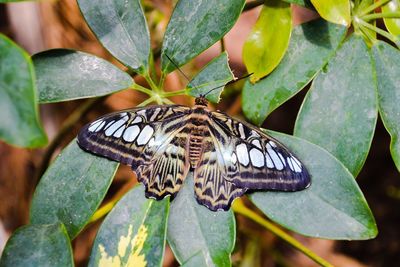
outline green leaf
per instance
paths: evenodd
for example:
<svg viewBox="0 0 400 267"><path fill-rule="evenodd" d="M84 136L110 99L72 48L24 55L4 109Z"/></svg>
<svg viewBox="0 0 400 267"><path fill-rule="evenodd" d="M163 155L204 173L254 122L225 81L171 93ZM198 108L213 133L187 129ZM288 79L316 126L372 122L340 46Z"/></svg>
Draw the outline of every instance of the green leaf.
<svg viewBox="0 0 400 267"><path fill-rule="evenodd" d="M107 50L120 61L129 68L141 74L148 73L150 52L150 36L146 21L140 0L105 0L101 1L83 0L78 0L79 7L86 21L91 29L98 39Z"/></svg>
<svg viewBox="0 0 400 267"><path fill-rule="evenodd" d="M41 125L39 117L36 89L34 83L35 76L33 66L29 56L26 52L4 35L0 34L0 107L1 111L0 138L9 143L17 146L33 148L43 146L47 143L47 137Z"/></svg>
<svg viewBox="0 0 400 267"><path fill-rule="evenodd" d="M400 107L399 103L400 95L400 85L399 81L400 69L400 52L385 42L378 41L373 48L373 53L375 60L376 72L377 76L378 94L379 113L385 126L391 137L390 152L399 172L400 170L400 144L399 140L400 132L399 116L400 112Z"/></svg>
<svg viewBox="0 0 400 267"><path fill-rule="evenodd" d="M308 236L321 238L350 240L369 239L377 235L376 223L364 197L351 173L341 163L325 150L304 140L298 138L275 132L268 131L268 133L279 140L298 156L305 165L311 176L311 186L303 191L291 192L258 192L251 195L251 201L272 220L293 231Z"/></svg>
<svg viewBox="0 0 400 267"><path fill-rule="evenodd" d="M163 42L161 54L161 58L162 72L167 73L171 72L176 68L166 56L167 55L179 66L183 65L219 40L231 29L241 13L245 3L245 0L221 0L217 1L211 0L196 0L188 1L180 0L176 5L166 30Z"/></svg>
<svg viewBox="0 0 400 267"><path fill-rule="evenodd" d="M328 60L334 53L344 36L346 28L335 24L331 24L323 20L317 20L297 26L293 30L288 50L278 67L267 77L256 84L246 83L243 90L242 104L244 113L249 120L258 125L260 125L270 113L305 87L321 68L326 64Z"/></svg>
<svg viewBox="0 0 400 267"><path fill-rule="evenodd" d="M328 0L311 0L313 5L321 16L323 18L333 23L340 24L345 26L349 26L351 22L350 7L350 0L334 0L336 1Z"/></svg>
<svg viewBox="0 0 400 267"><path fill-rule="evenodd" d="M204 253L203 251L200 251L191 257L180 266L183 267L191 267L206 266L210 266L207 262L207 257Z"/></svg>
<svg viewBox="0 0 400 267"><path fill-rule="evenodd" d="M64 226L61 224L52 224L48 225L30 225L24 226L15 231L8 241L2 255L0 262L0 267L31 266L51 267L56 266L74 266L72 251L70 241Z"/></svg>
<svg viewBox="0 0 400 267"><path fill-rule="evenodd" d="M193 255L200 252L204 253L207 263L212 263L217 266L231 266L230 255L233 250L235 241L235 219L232 211L222 212L212 212L205 207L198 204L195 199L194 192L193 174L191 171L187 176L183 186L177 196L171 203L170 214L168 224L167 236L168 242L175 255L177 260L181 263L188 261Z"/></svg>
<svg viewBox="0 0 400 267"><path fill-rule="evenodd" d="M167 221L169 208L169 198L161 201L157 201L145 198L145 194L142 186L137 186L125 195L117 204L103 222L99 230L94 243L90 260L89 266L161 266L162 264L165 245Z"/></svg>
<svg viewBox="0 0 400 267"><path fill-rule="evenodd" d="M386 18L383 19L386 27L389 32L394 35L400 35L400 19ZM398 0L393 0L389 2L381 8L383 13L395 12L400 13L400 1Z"/></svg>
<svg viewBox="0 0 400 267"><path fill-rule="evenodd" d="M196 97L198 97L207 93L212 89L220 87L219 89L216 89L206 95L206 99L214 103L218 103L225 84L233 80L234 77L228 63L228 56L226 52L223 52L222 54L214 59L205 66L190 82L187 87L188 87L189 95Z"/></svg>
<svg viewBox="0 0 400 267"><path fill-rule="evenodd" d="M134 82L130 76L107 61L98 57L85 53L77 51L64 49L52 49L37 54L32 57L35 69L39 94L39 102L44 103L50 103L92 97L103 96L130 87Z"/></svg>
<svg viewBox="0 0 400 267"><path fill-rule="evenodd" d="M55 160L43 176L35 191L30 212L30 220L32 224L46 224L58 222L63 222L71 239L77 235L87 223L102 201L108 189L115 174L118 164L107 159L95 156L82 150L77 144L75 138L61 153Z"/></svg>
<svg viewBox="0 0 400 267"><path fill-rule="evenodd" d="M243 59L249 74L250 73L254 74L249 78L252 83L256 82L267 75L275 69L282 59L288 47L292 28L291 11L290 4L284 2L280 0L271 0L265 2L262 9L259 17L249 36L246 39L243 49Z"/></svg>
<svg viewBox="0 0 400 267"><path fill-rule="evenodd" d="M369 151L373 136L377 118L377 101L375 72L369 50L365 43L360 37L353 36L344 43L335 56L329 63L323 72L317 76L305 98L297 119L295 129L295 135L323 147L343 163L355 177L359 173L365 161Z"/></svg>

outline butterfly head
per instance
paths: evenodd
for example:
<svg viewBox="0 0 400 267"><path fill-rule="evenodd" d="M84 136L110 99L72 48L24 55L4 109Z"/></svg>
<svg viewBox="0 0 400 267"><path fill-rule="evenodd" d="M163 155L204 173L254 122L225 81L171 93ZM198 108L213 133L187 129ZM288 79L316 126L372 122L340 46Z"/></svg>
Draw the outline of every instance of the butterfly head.
<svg viewBox="0 0 400 267"><path fill-rule="evenodd" d="M207 106L205 107L207 107L208 103L207 99L205 98L206 97L202 95L198 97L195 100L195 105Z"/></svg>

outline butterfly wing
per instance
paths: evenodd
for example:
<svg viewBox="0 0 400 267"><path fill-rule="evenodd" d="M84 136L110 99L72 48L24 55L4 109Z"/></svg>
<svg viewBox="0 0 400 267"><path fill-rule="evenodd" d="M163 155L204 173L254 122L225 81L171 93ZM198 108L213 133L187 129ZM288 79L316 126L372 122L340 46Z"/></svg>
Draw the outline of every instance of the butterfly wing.
<svg viewBox="0 0 400 267"><path fill-rule="evenodd" d="M307 188L310 184L310 176L306 169L299 159L284 146L273 138L267 135L255 127L235 119L221 112L210 112L211 129L219 136L220 143L224 146L227 176L227 180L236 186L242 188L261 190L296 191Z"/></svg>
<svg viewBox="0 0 400 267"><path fill-rule="evenodd" d="M204 137L202 145L203 148L200 160L194 171L195 193L197 201L201 204L214 211L219 210L228 210L231 204L234 199L241 196L246 192L246 188L240 188L228 180L227 164L224 159L223 152L224 154L224 147L215 136L212 129L209 130Z"/></svg>
<svg viewBox="0 0 400 267"><path fill-rule="evenodd" d="M188 160L184 152L187 141L184 135L180 134L181 130L185 127L186 123L185 118L191 109L183 106L174 105L170 106L153 106L142 108L128 110L107 115L83 127L78 136L78 143L80 147L87 151L131 166L136 173L140 182L143 182L146 188L146 196L160 199L168 195L173 195L178 191L189 168Z"/></svg>

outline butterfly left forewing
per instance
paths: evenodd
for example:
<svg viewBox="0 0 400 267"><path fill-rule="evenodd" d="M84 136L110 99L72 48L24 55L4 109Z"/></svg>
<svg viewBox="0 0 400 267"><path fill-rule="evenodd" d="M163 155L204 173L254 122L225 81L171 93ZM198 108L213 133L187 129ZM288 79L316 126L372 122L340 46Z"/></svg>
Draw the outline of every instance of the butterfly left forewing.
<svg viewBox="0 0 400 267"><path fill-rule="evenodd" d="M210 112L211 124L211 128L216 129L220 131L225 143L224 149L226 153L225 157L229 167L228 173L230 173L227 179L238 187L242 188L262 190L297 191L307 188L310 184L310 176L305 167L296 156L280 143L276 140L262 132L258 129L246 123L237 120L221 112Z"/></svg>
<svg viewBox="0 0 400 267"><path fill-rule="evenodd" d="M190 109L184 106L172 105L167 106L153 106L128 110L107 115L83 127L78 136L78 145L85 150L90 152L130 166L136 172L139 181L144 183L147 196L160 199L168 195L173 195L178 191L189 168L187 160L184 156L185 147L180 147L181 145L185 146L185 137L178 133L188 124L185 120Z"/></svg>

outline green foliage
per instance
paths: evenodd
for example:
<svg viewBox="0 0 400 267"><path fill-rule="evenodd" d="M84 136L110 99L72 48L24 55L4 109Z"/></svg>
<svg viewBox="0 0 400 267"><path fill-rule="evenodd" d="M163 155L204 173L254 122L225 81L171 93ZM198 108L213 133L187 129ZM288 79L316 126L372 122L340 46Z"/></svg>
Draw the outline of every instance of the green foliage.
<svg viewBox="0 0 400 267"><path fill-rule="evenodd" d="M171 204L170 216L168 224L167 236L168 242L178 261L188 266L195 266L194 262L201 260L205 262L212 263L216 266L230 266L230 254L233 250L236 236L235 219L232 211L224 212L211 212L206 208L198 204L195 199L194 190L193 173L189 173L182 188L176 198ZM196 256L199 252L203 253Z"/></svg>
<svg viewBox="0 0 400 267"><path fill-rule="evenodd" d="M330 23L321 19L303 24L291 29L289 6L280 2L281 9L270 6L262 11L256 26L244 49L244 59L249 71L255 72L254 84L246 82L243 91L243 111L247 118L258 125L262 124L268 115L301 90L313 80L297 118L294 137L272 132L268 132L286 145L304 162L312 177L312 185L306 190L291 193L273 192L258 192L250 195L251 201L274 222L303 235L333 239L359 240L373 238L377 233L375 221L365 199L354 178L360 171L368 154L376 123L378 110L392 139L391 152L396 165L400 170L400 154L398 121L400 90L397 82L400 72L398 50L386 43L376 40L377 33L396 43L399 38L375 26L375 18L396 18L397 11L374 12L387 1L356 1L350 18L349 1L316 1L312 3L321 16L334 23ZM139 0L108 0L100 1L78 0L83 16L103 46L128 68L128 74L104 60L83 52L61 49L45 51L33 57L40 102L45 103L102 96L124 89L140 91L150 96L142 105L152 102L160 104L172 103L167 97L182 94L196 96L203 95L211 89L220 87L207 96L209 101L217 103L223 88L233 77L225 51L202 69L183 90L166 92L163 87L165 76L176 68L167 57L180 66L185 64L222 38L233 26L244 8L245 0L201 1L178 1L166 30L161 49L161 76L156 78L147 23ZM234 211L245 215L236 208L227 212L212 212L196 203L193 192L193 173L189 174L179 193L170 204L169 198L159 201L145 199L142 186L135 187L117 203L102 224L95 241L89 265L146 263L150 266L161 266L165 245L167 240L179 262L184 266L230 266L236 235ZM74 139L54 161L41 179L33 198L29 225L16 231L8 243L0 262L0 266L31 265L72 266L70 241L97 216L93 216L103 200L116 171L118 164L82 151ZM10 143L28 147L44 146L46 139L38 118L35 79L32 64L26 53L5 37L0 36L0 104L3 112L12 114L11 121L4 120L0 126L0 137ZM324 262L280 232L273 232L321 264ZM144 77L151 88L146 88L134 83L130 75L133 71ZM310 7L309 1L286 0L286 2ZM351 21L354 27L354 34L341 24L349 26ZM249 218L260 223L253 215L247 213ZM286 16L284 22L277 14ZM262 34L255 39L254 33Z"/></svg>
<svg viewBox="0 0 400 267"><path fill-rule="evenodd" d="M17 146L33 148L43 146L47 143L47 138L40 123L38 112L36 87L34 81L35 77L32 63L27 53L4 35L0 34L0 103L2 118L0 125L0 139Z"/></svg>
<svg viewBox="0 0 400 267"><path fill-rule="evenodd" d="M363 166L371 144L377 118L377 104L375 72L370 54L365 43L361 38L353 36L345 42L321 73L315 78L298 115L295 128L295 135L305 139L324 148L337 158L356 176Z"/></svg>
<svg viewBox="0 0 400 267"><path fill-rule="evenodd" d="M50 103L106 95L132 86L133 82L132 78L127 74L107 61L92 55L78 51L63 49L53 49L36 54L32 57L35 68L37 80L37 85L39 93L39 103Z"/></svg>
<svg viewBox="0 0 400 267"><path fill-rule="evenodd" d="M59 223L54 224L32 225L22 227L13 233L13 234L8 241L0 260L0 267L13 266L35 267L38 266L44 267L65 266L74 266L71 246L69 237L64 226Z"/></svg>

